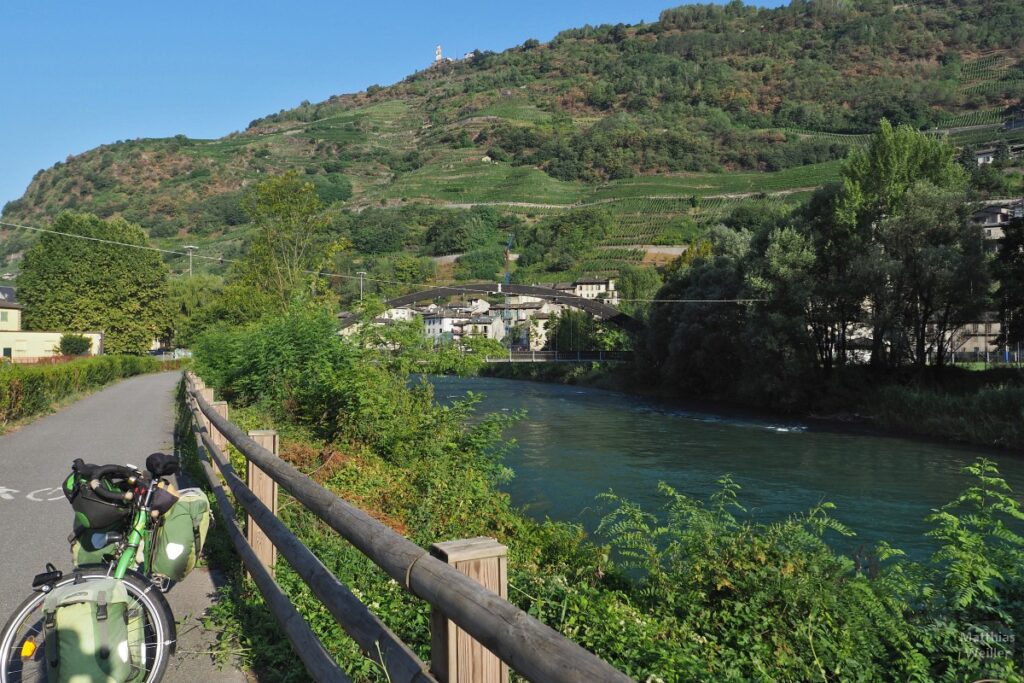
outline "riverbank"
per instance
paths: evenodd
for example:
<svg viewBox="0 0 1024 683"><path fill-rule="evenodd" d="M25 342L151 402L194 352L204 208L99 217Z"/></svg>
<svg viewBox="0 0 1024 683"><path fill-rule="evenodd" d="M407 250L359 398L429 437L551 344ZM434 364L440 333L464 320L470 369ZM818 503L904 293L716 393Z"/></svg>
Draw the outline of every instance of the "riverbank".
<svg viewBox="0 0 1024 683"><path fill-rule="evenodd" d="M867 368L849 368L812 388L803 404L782 409L778 406L731 396L686 396L648 377L642 377L632 366L564 363L525 363L483 366L479 376L584 386L617 391L691 408L696 400L704 409L731 413L754 414L768 418L807 420L822 428L861 433L955 441L962 444L1018 452L1024 449L1024 372L1013 368L1002 368L979 371L945 368L940 372L914 374L907 372L882 377Z"/></svg>
<svg viewBox="0 0 1024 683"><path fill-rule="evenodd" d="M219 328L202 335L194 345L197 373L231 405L232 419L244 428L273 426L281 437L281 458L424 548L440 539L489 536L508 546L509 600L635 679L672 682L712 679L840 680L852 670L863 680L1014 679L1020 648L982 659L955 634L979 632L994 642L1024 643L1017 599L1023 563L1016 526L1022 514L1015 498L975 495L980 480L989 492L1021 487L1016 469L1008 482L990 460L971 461L964 453L945 455L870 438L861 443L786 430L786 425L724 423L713 416L682 415L608 392L540 385L511 387L512 394L457 386L456 381L499 382L445 377L436 385L408 381L413 359L405 364L333 334L334 311L296 307L285 316L234 329ZM348 544L285 500L279 515L335 575L422 658L430 655L429 610ZM822 487L846 487L851 509L867 519L891 525L942 508L943 516L926 520L929 540L940 549L918 561L871 542L898 535L878 527L847 554L835 551L828 537L853 533L839 517ZM258 670L298 676L296 659L260 611L260 598L242 582L220 616L225 633L238 634ZM377 673L287 566L278 564L276 578L330 652L358 683L379 680ZM519 511L502 488L527 479L525 487L536 492L544 481L551 500L571 506L540 518ZM641 507L627 489L629 470L645 474L635 485L654 498ZM591 542L575 519L592 507L598 543ZM519 429L521 459L505 464L515 444L504 434ZM916 497L917 512L908 508L908 484L928 494ZM1005 625L980 621L1001 609L1009 613ZM934 637L937 620L952 635L944 641ZM941 561L955 551L958 563ZM973 591L965 602L960 587Z"/></svg>

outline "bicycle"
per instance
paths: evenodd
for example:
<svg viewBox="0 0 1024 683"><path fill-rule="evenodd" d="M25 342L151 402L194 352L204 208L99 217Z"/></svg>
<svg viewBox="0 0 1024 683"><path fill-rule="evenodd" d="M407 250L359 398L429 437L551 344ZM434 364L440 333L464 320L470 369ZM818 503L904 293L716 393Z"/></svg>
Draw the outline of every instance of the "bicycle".
<svg viewBox="0 0 1024 683"><path fill-rule="evenodd" d="M141 683L156 683L161 680L176 646L176 627L172 612L163 594L167 587L166 582L157 583L151 573L152 552L148 552L159 517L173 502L173 495L168 503L165 476L177 472L176 458L163 456L166 460L150 464L155 454L148 459L146 472L132 466L107 465L96 467L75 461L75 473L80 465L88 471L87 487L113 509L108 513L124 518L119 530L102 532L107 535L98 541L104 545L116 544L103 563L76 567L68 577L48 563L45 571L34 578L32 585L33 593L17 608L0 633L0 683L22 683L47 680L47 670L43 604L47 595L68 584L111 578L121 581L127 591L130 603L128 614L142 620L143 643L139 647L141 660L132 680Z"/></svg>

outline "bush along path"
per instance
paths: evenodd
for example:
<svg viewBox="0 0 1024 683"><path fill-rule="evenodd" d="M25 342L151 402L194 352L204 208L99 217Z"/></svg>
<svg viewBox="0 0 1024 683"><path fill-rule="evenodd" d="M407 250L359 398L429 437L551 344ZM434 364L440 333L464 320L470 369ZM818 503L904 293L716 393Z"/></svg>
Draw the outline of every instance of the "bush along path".
<svg viewBox="0 0 1024 683"><path fill-rule="evenodd" d="M509 546L509 599L637 680L926 680L953 681L989 678L1020 682L1024 648L1024 511L991 462L981 460L965 468L964 493L928 518L939 550L926 562L913 562L885 543L848 557L834 553L826 541L833 534L850 535L832 504L824 503L777 523L760 523L743 508L739 487L723 474L717 494L701 501L662 485L663 509L646 511L610 492L597 502L606 512L596 544L572 523L529 521L497 488L511 473L501 463L509 444L501 433L514 415L475 415L472 395L445 408L435 401L430 385L409 377L420 366L397 350L383 355L357 336L349 341L335 335L331 312L299 304L283 316L240 327L220 327L206 333L194 346L196 371L232 404L232 419L245 428L272 425L282 436L282 457L424 547L438 540L487 534ZM280 515L329 568L422 657L429 657L428 611L366 559L286 500ZM258 671L298 672L294 656L274 644L281 639L260 625L259 600L242 584L217 606L213 619L240 639ZM378 680L380 676L287 567L278 566L278 579L345 670L359 681Z"/></svg>
<svg viewBox="0 0 1024 683"><path fill-rule="evenodd" d="M151 356L115 356L84 358L57 365L27 366L11 364L0 364L0 433L12 422L44 413L55 403L76 393L101 387L117 380L141 374L156 372L162 369L162 364Z"/></svg>

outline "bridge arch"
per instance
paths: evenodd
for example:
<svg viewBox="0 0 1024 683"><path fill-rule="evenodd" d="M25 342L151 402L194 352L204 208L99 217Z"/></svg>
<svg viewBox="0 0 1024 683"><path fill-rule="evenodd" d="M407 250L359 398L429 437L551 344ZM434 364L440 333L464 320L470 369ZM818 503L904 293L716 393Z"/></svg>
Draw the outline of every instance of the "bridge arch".
<svg viewBox="0 0 1024 683"><path fill-rule="evenodd" d="M531 285L494 283L473 283L473 284L436 287L396 297L385 302L387 308L393 308L410 305L417 302L445 296L464 296L468 294L503 294L529 296L583 310L603 321L616 325L630 332L639 332L644 327L641 321L598 299L590 299L550 288ZM342 322L342 327L346 327L356 322L353 317Z"/></svg>

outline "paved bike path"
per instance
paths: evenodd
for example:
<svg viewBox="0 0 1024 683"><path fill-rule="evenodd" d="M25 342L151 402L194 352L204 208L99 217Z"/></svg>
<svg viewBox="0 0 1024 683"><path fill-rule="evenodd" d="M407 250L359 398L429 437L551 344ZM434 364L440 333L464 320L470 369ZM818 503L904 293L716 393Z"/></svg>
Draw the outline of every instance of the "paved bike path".
<svg viewBox="0 0 1024 683"><path fill-rule="evenodd" d="M4 623L31 590L31 580L50 561L66 573L71 567L69 546L66 539L71 530L72 511L58 486L69 472L72 459L80 458L92 464L129 463L142 467L148 454L157 450L170 451L173 445L174 391L181 373L175 372L132 377L89 396L56 413L37 420L12 433L0 436L0 624ZM204 567L194 571L166 595L178 622L179 653L172 658L163 681L179 683L246 681L244 674L230 667L218 670L208 653L215 636L203 628L199 618L215 593L214 576Z"/></svg>

